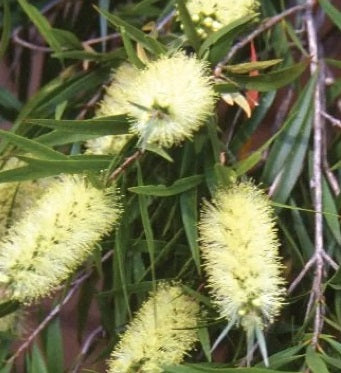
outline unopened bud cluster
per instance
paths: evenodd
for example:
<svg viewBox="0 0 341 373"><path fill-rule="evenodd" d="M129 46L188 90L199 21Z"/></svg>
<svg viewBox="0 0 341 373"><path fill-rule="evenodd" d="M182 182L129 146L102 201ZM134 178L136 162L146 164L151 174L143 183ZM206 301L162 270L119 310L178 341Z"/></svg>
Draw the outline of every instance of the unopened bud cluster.
<svg viewBox="0 0 341 373"><path fill-rule="evenodd" d="M223 27L245 16L256 14L260 5L258 0L237 0L239 1L231 0L189 0L186 5L191 16L192 20L195 24L198 35L204 39L210 34L219 30Z"/></svg>

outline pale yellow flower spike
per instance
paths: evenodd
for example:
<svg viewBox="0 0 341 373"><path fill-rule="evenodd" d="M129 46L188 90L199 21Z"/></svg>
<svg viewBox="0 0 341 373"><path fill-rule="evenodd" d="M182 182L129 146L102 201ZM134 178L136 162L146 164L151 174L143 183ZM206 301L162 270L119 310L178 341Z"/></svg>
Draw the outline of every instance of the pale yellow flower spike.
<svg viewBox="0 0 341 373"><path fill-rule="evenodd" d="M205 39L209 33L217 31L221 28L247 15L255 15L258 11L260 7L259 0L189 0L186 4L193 21L196 24L198 35Z"/></svg>
<svg viewBox="0 0 341 373"><path fill-rule="evenodd" d="M155 294L151 294L150 298L144 303L126 330L116 348L112 353L109 363L108 373L156 373L163 372L162 366L177 364L181 363L186 354L192 349L198 338L196 329L199 310L199 305L191 297L184 295L179 285L175 285L161 284Z"/></svg>
<svg viewBox="0 0 341 373"><path fill-rule="evenodd" d="M163 56L158 60L147 64L146 68L140 72L134 84L126 90L127 100L130 104L128 113L132 118L131 130L139 136L139 142L142 148L149 144L154 144L168 148L192 137L194 133L202 126L205 119L213 112L215 96L210 79L207 74L207 68L206 63L195 58L186 56L182 53L178 53L170 57Z"/></svg>
<svg viewBox="0 0 341 373"><path fill-rule="evenodd" d="M239 183L228 190L219 190L211 203L206 202L203 208L199 226L201 241L201 248L208 277L208 281L215 303L219 309L221 316L228 319L229 324L213 346L213 350L234 324L243 326L247 334L249 355L250 361L253 342L257 337L266 365L267 361L266 348L263 333L264 327L273 322L283 304L284 291L280 260L278 253L279 243L270 202L265 194L251 183Z"/></svg>
<svg viewBox="0 0 341 373"><path fill-rule="evenodd" d="M139 72L139 70L130 64L124 63L116 70L112 76L112 81L106 89L106 92L96 111L96 117L111 116L125 114L127 113L129 104L126 99L125 91L133 84ZM119 135L111 136L109 135L91 139L86 142L87 154L91 154L100 155L104 154L115 155L119 154L128 141L131 139L132 135Z"/></svg>
<svg viewBox="0 0 341 373"><path fill-rule="evenodd" d="M34 204L37 199L42 195L44 189L48 184L51 178L34 181L24 181L19 183L15 182L7 183L0 183L0 240L11 225L15 221L20 218L23 212ZM13 156L6 161L2 168L3 171L12 169L23 166L25 164Z"/></svg>
<svg viewBox="0 0 341 373"><path fill-rule="evenodd" d="M119 210L113 190L107 192L93 187L82 177L65 176L51 185L47 191L32 208L28 209L18 221L12 225L8 233L0 243L0 287L4 290L6 298L10 298L25 303L30 303L40 297L47 295L73 272L87 257L98 240L105 234L109 232L119 215Z"/></svg>

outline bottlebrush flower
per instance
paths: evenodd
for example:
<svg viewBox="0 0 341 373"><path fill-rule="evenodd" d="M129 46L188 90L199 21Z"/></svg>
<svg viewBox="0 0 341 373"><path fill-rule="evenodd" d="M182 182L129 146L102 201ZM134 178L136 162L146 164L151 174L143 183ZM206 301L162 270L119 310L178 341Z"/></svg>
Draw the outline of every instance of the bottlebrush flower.
<svg viewBox="0 0 341 373"><path fill-rule="evenodd" d="M209 284L214 299L214 303L218 306L221 316L228 319L228 325L216 342L213 348L220 342L234 324L242 326L247 334L249 353L255 337L257 337L265 363L267 363L266 347L262 330L267 325L273 322L283 304L284 290L283 286L284 282L281 276L281 266L278 251L279 243L275 226L271 205L265 194L250 183L240 183L227 190L219 190L211 203L206 202L202 211L200 225L201 248L204 259Z"/></svg>
<svg viewBox="0 0 341 373"><path fill-rule="evenodd" d="M119 209L113 191L105 191L97 189L91 185L82 177L65 176L51 185L48 190L33 207L25 211L22 217L12 225L7 234L0 242L0 287L4 289L5 297L25 303L30 303L40 297L48 294L74 271L87 257L91 252L95 244L102 236L110 231L119 214Z"/></svg>
<svg viewBox="0 0 341 373"><path fill-rule="evenodd" d="M224 26L225 26L238 19L248 15L256 14L260 6L259 1L257 0L240 0L236 1L232 0L189 0L186 4L190 15L193 21L196 25L197 31L202 38L206 38L209 33L217 31Z"/></svg>
<svg viewBox="0 0 341 373"><path fill-rule="evenodd" d="M111 116L123 114L127 113L129 105L127 101L125 91L129 89L134 83L139 71L137 68L129 64L123 64L115 71L112 77L112 81L106 89L106 92L96 111L96 117ZM112 136L108 136L103 136L93 139L88 140L86 143L87 153L99 155L104 154L115 155L120 153L122 149L133 135L118 135Z"/></svg>
<svg viewBox="0 0 341 373"><path fill-rule="evenodd" d="M24 181L19 183L15 182L5 183L0 183L0 204L1 208L0 213L0 238L2 237L13 222L20 218L20 217L24 211L32 206L38 198L42 195L43 191L51 180L51 178L47 178L34 181ZM10 170L22 166L24 163L13 157L8 159L2 167L2 171Z"/></svg>
<svg viewBox="0 0 341 373"><path fill-rule="evenodd" d="M206 74L206 63L193 57L188 57L180 52L170 57L163 56L158 60L148 63L145 69L141 70L134 83L125 91L129 104L128 113L132 118L131 131L140 137L140 143L142 148L149 144L155 144L165 147L170 147L192 137L194 132L198 130L208 115L212 114L214 103L214 92L209 78Z"/></svg>
<svg viewBox="0 0 341 373"><path fill-rule="evenodd" d="M188 351L192 349L197 339L197 333L195 329L197 325L197 319L199 311L199 306L193 299L188 296L183 294L181 287L177 285L162 284L158 288L155 294L151 294L150 298L144 303L126 330L116 348L112 353L109 363L109 373L126 373L130 372L153 373L163 372L162 365L168 365L177 364L181 362Z"/></svg>

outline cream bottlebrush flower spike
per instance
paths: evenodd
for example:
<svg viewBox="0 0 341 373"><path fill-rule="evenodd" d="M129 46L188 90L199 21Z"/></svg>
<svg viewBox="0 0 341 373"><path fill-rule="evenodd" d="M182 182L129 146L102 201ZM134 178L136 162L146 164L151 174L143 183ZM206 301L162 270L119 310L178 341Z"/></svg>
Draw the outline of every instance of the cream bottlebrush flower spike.
<svg viewBox="0 0 341 373"><path fill-rule="evenodd" d="M125 63L120 66L114 73L112 76L112 81L106 89L106 93L100 103L95 116L98 117L119 115L127 113L129 105L127 101L125 91L130 89L128 88L134 84L135 80L140 70L129 64ZM87 150L86 153L99 155L104 154L115 155L120 153L122 149L131 138L133 135L119 135L111 136L109 135L91 139L86 142L86 146Z"/></svg>
<svg viewBox="0 0 341 373"><path fill-rule="evenodd" d="M193 21L196 25L197 32L202 38L206 38L209 33L217 31L221 28L237 20L238 19L248 15L255 15L260 7L260 4L258 0L188 0L186 5Z"/></svg>
<svg viewBox="0 0 341 373"><path fill-rule="evenodd" d="M193 347L198 338L196 330L199 311L199 306L195 300L188 296L183 294L181 287L177 285L162 284L158 288L155 294L151 294L150 298L144 303L126 330L116 348L112 353L109 363L108 373L156 373L163 372L162 366L177 364L181 362L185 356Z"/></svg>
<svg viewBox="0 0 341 373"><path fill-rule="evenodd" d="M86 182L83 177L77 177L65 176L51 185L49 189L33 207L25 212L22 217L10 229L8 233L0 243L0 286L4 289L5 297L25 303L29 303L40 297L47 295L73 272L86 258L92 250L95 244L102 236L110 231L119 214L119 208L112 190L108 192L97 189Z"/></svg>
<svg viewBox="0 0 341 373"><path fill-rule="evenodd" d="M23 212L34 204L36 199L42 195L44 189L48 184L52 178L48 178L35 181L26 181L18 183L17 182L5 183L0 183L0 239L2 237L13 222L20 218ZM5 163L2 168L3 171L13 169L22 166L23 162L14 157L10 157Z"/></svg>
<svg viewBox="0 0 341 373"><path fill-rule="evenodd" d="M192 137L193 133L197 131L207 117L213 112L215 96L210 79L207 74L207 67L205 63L193 57L189 57L180 52L170 57L164 56L158 60L148 63L145 69L141 70L133 84L125 91L127 100L130 104L127 112L132 118L131 131L140 137L139 143L143 149L149 144L156 144L163 147L170 147Z"/></svg>
<svg viewBox="0 0 341 373"><path fill-rule="evenodd" d="M200 224L201 249L204 258L208 281L215 303L219 309L221 316L228 319L228 325L217 340L213 348L223 339L234 324L242 326L247 333L249 362L252 356L251 348L256 337L258 340L265 363L268 364L263 330L265 326L273 322L283 304L284 291L280 260L278 256L279 243L270 202L265 194L249 182L237 184L228 190L219 190L214 197L212 204L207 202L203 207Z"/></svg>

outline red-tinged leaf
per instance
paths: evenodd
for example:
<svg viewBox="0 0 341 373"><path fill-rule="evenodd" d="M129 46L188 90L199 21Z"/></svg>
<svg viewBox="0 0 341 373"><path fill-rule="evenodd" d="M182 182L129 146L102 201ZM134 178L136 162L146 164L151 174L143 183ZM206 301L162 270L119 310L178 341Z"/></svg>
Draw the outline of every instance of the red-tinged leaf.
<svg viewBox="0 0 341 373"><path fill-rule="evenodd" d="M258 107L259 97L259 92L256 90L250 90L246 92L246 97L249 105L252 111L257 105ZM257 62L257 55L254 43L252 40L250 45L251 55L251 62ZM259 71L258 70L254 70L249 73L250 76L255 76L259 75Z"/></svg>

